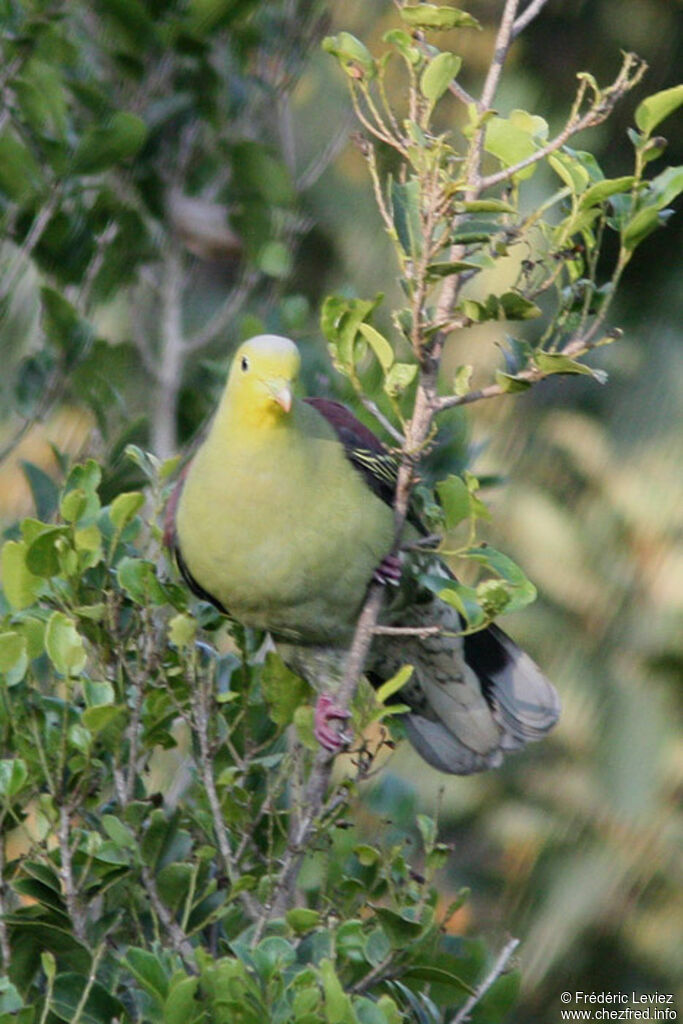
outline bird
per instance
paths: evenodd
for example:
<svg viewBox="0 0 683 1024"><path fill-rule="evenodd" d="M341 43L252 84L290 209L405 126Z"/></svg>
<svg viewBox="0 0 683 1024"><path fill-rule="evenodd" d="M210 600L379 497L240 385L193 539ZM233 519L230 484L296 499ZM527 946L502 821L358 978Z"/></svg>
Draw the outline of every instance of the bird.
<svg viewBox="0 0 683 1024"><path fill-rule="evenodd" d="M295 389L302 362L298 348L289 338L265 333L243 342L236 351L219 404L205 436L180 477L168 505L165 535L185 582L195 594L244 626L269 632L285 662L319 691L314 718L316 738L333 755L348 741L338 722L349 714L336 704L334 695L370 584L375 580L394 585L382 620L414 632L376 635L363 671L374 686L390 679L405 663L413 666L412 676L396 697L408 710L401 715L408 740L426 762L444 773L465 775L500 766L504 755L546 735L560 716L558 693L539 668L496 624L467 635L458 610L421 585L395 553L394 498L397 460L376 435L340 402L320 397L299 397ZM434 551L420 556L430 560L430 572L449 577L452 572ZM414 518L405 527L404 540L417 538L420 523Z"/></svg>

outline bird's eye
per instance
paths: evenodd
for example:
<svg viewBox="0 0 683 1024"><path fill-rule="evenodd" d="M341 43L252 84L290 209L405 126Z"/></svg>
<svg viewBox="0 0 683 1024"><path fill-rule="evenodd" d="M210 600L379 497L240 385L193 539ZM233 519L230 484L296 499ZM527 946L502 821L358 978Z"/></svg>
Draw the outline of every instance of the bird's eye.
<svg viewBox="0 0 683 1024"><path fill-rule="evenodd" d="M249 368L249 362L247 357L243 356L241 360L241 367L242 371L246 372Z"/></svg>

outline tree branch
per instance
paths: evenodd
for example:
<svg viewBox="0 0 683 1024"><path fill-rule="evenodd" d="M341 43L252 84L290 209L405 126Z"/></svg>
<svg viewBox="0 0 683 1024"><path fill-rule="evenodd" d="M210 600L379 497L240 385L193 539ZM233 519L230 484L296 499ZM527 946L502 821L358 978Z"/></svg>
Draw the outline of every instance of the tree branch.
<svg viewBox="0 0 683 1024"><path fill-rule="evenodd" d="M511 36L513 40L534 20L549 0L532 0L524 11L516 18L514 22Z"/></svg>
<svg viewBox="0 0 683 1024"><path fill-rule="evenodd" d="M647 69L647 64L631 54L626 54L617 80L601 94L600 100L581 116L577 111L586 86L582 80L569 120L563 130L552 140L534 153L513 165L479 180L479 190L483 191L493 186L512 179L518 172L544 159L557 150L573 136L586 129L594 127L604 122L610 115L615 106L624 95L638 83ZM631 77L631 70L635 63L636 67Z"/></svg>
<svg viewBox="0 0 683 1024"><path fill-rule="evenodd" d="M512 938L503 948L490 972L481 984L477 988L476 993L469 997L452 1020L450 1024L464 1024L469 1018L470 1012L477 1004L498 978L505 970L511 957L518 946L520 939Z"/></svg>

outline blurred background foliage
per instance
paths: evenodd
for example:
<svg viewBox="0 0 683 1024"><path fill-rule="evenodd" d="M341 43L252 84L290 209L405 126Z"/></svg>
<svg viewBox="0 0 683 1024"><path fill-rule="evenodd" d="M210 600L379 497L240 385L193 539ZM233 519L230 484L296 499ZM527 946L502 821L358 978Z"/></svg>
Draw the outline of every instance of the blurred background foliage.
<svg viewBox="0 0 683 1024"><path fill-rule="evenodd" d="M0 519L5 528L28 512L60 468L52 452L93 453L106 461L109 494L133 482L120 454L132 440L167 456L190 439L210 412L232 349L243 338L264 329L293 335L304 350L306 388L352 397L332 374L316 320L327 292L396 297L395 268L374 205L362 158L349 139L353 124L343 80L318 43L323 32L350 29L373 49L394 21L391 3L363 0L209 3L102 3L0 3L6 45L0 139L0 198L4 227L0 335L5 370L0 385ZM565 713L553 737L502 769L479 777L446 780L402 748L368 788L359 819L370 831L386 820L407 829L417 808L436 809L454 851L441 877L444 904L465 884L473 898L451 921L452 930L522 938L522 1020L547 1022L562 990L677 990L683 944L681 684L683 680L683 356L682 217L646 241L626 273L612 319L627 336L593 357L611 376L606 388L587 378L551 379L521 397L505 397L449 417L444 458L503 481L487 494L494 512L489 538L517 559L540 588L534 609L505 620L505 626L532 654L561 690ZM628 174L632 149L625 132L639 98L676 83L683 60L683 6L676 0L552 0L513 48L499 106L529 108L557 126L582 68L604 82L616 73L620 49L634 49L651 65L646 81L589 140L607 175ZM486 29L458 34L463 85L473 88L488 65L500 3L480 1L469 5ZM468 352L453 337L447 364L473 362L480 372L499 363L497 324L469 331ZM683 163L681 117L664 125L668 163ZM39 288L66 288L70 306L61 305ZM459 116L445 100L443 118ZM548 184L536 175L539 199Z"/></svg>

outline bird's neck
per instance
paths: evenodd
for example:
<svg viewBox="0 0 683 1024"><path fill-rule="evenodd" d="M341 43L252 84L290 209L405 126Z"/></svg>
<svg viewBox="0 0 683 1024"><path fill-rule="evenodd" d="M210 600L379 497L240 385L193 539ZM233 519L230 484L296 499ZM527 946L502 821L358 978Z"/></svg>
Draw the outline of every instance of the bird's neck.
<svg viewBox="0 0 683 1024"><path fill-rule="evenodd" d="M274 402L256 402L248 400L242 400L242 396L232 396L226 393L217 411L211 433L223 443L237 444L241 446L258 447L273 444L275 440L286 432L290 425L291 416L287 414Z"/></svg>

